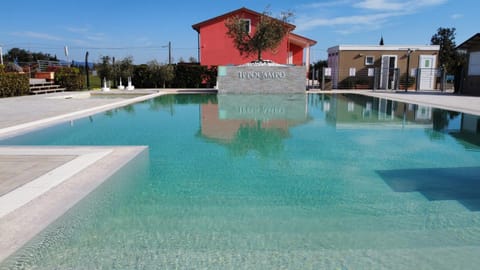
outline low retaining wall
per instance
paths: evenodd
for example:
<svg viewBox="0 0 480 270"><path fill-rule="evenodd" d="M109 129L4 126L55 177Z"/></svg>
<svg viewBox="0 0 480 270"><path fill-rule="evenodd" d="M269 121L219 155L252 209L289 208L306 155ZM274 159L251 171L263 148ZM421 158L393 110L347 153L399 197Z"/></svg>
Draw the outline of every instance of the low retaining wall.
<svg viewBox="0 0 480 270"><path fill-rule="evenodd" d="M306 89L306 68L303 66L219 66L218 69L217 83L218 93L222 94L227 93L304 93Z"/></svg>

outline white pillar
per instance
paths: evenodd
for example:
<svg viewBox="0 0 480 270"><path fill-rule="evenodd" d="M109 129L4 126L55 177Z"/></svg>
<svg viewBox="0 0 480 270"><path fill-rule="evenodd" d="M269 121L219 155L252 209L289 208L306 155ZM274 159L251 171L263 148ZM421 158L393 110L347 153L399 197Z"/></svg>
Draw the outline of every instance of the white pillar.
<svg viewBox="0 0 480 270"><path fill-rule="evenodd" d="M310 47L308 44L306 48L305 59L306 57L305 62L306 66L307 74L308 75L310 63Z"/></svg>
<svg viewBox="0 0 480 270"><path fill-rule="evenodd" d="M3 49L0 45L0 65L3 65Z"/></svg>

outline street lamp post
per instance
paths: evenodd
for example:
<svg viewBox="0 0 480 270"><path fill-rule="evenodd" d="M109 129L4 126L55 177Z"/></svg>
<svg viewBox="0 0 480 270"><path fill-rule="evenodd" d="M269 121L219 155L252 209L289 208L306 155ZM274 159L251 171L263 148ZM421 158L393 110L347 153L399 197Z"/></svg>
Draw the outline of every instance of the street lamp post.
<svg viewBox="0 0 480 270"><path fill-rule="evenodd" d="M409 83L409 76L410 56L413 51L409 48L407 50L407 57L406 74L405 91L406 92L407 92Z"/></svg>
<svg viewBox="0 0 480 270"><path fill-rule="evenodd" d="M86 78L87 90L91 89L90 88L89 71L88 60L89 52L87 51L85 55L85 66Z"/></svg>

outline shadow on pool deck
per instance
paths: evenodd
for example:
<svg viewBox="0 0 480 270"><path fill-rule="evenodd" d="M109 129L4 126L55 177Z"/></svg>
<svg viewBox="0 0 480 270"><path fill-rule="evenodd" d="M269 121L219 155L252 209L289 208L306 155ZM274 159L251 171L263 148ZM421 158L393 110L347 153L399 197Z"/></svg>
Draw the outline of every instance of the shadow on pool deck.
<svg viewBox="0 0 480 270"><path fill-rule="evenodd" d="M431 201L442 200L456 200L471 211L480 211L480 167L459 167L455 168L435 168L413 169L385 170L378 170L377 172L390 187L394 192L419 192L426 198Z"/></svg>

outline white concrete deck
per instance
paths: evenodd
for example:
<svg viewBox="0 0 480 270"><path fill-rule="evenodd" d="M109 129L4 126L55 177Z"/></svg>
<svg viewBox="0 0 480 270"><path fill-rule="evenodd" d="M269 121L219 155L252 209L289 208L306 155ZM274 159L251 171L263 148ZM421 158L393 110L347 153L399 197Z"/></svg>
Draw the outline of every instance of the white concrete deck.
<svg viewBox="0 0 480 270"><path fill-rule="evenodd" d="M36 156L40 157L51 156L74 156L73 160L67 160L52 170L46 169L41 176L32 178L25 174L25 184L5 194L0 197L0 262L9 256L92 191L131 160L146 150L146 146L118 147L0 147L0 155L17 156ZM0 166L0 172L5 171ZM41 172L41 167L36 170Z"/></svg>

